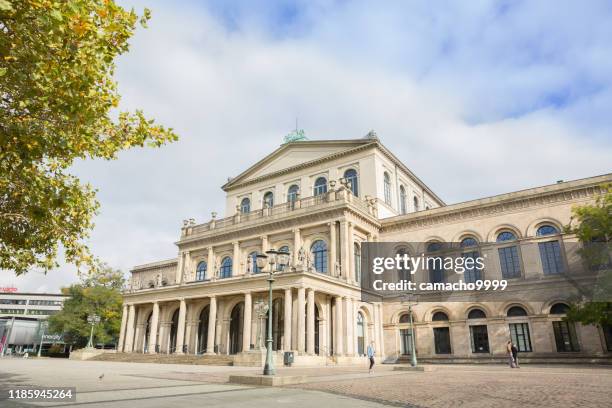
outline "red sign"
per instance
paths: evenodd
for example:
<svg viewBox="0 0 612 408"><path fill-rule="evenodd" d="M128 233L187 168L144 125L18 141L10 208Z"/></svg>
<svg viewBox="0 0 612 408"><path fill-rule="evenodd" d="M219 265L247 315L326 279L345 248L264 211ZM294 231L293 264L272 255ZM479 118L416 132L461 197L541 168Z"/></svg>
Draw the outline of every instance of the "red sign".
<svg viewBox="0 0 612 408"><path fill-rule="evenodd" d="M15 293L18 291L17 287L11 286L4 286L0 287L0 292L7 293Z"/></svg>

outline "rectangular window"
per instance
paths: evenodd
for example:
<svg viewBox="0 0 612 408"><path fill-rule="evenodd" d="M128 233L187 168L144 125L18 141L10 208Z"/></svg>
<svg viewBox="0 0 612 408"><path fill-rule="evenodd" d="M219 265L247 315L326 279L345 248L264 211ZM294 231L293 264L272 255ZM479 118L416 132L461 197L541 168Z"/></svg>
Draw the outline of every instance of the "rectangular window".
<svg viewBox="0 0 612 408"><path fill-rule="evenodd" d="M510 247L499 248L498 250L500 261L502 276L505 279L513 278L517 278L521 276L520 261L519 263L518 248L515 246L508 246Z"/></svg>
<svg viewBox="0 0 612 408"><path fill-rule="evenodd" d="M477 269L475 261L479 256L479 251L472 251L461 254L464 259L471 259L473 260L472 264L470 268L466 267L464 274L464 282L473 283L477 281L482 279L481 274L481 270ZM464 263L465 265L465 260Z"/></svg>
<svg viewBox="0 0 612 408"><path fill-rule="evenodd" d="M603 325L602 328L605 340L606 346L606 350L610 352L612 351L612 325Z"/></svg>
<svg viewBox="0 0 612 408"><path fill-rule="evenodd" d="M434 258L428 258L428 267L430 274L430 283L440 283L444 282L444 277L443 258L439 257Z"/></svg>
<svg viewBox="0 0 612 408"><path fill-rule="evenodd" d="M552 241L548 242L542 242L538 243L543 270L545 275L556 274L563 272L563 265L559 241Z"/></svg>
<svg viewBox="0 0 612 408"><path fill-rule="evenodd" d="M512 341L516 346L520 352L530 352L532 351L530 339L529 327L527 323L514 323L509 325L511 336Z"/></svg>
<svg viewBox="0 0 612 408"><path fill-rule="evenodd" d="M408 355L412 353L411 330L409 329L401 329L400 332L400 351L402 355Z"/></svg>
<svg viewBox="0 0 612 408"><path fill-rule="evenodd" d="M574 325L566 321L557 321L553 323L553 327L557 351L558 352L575 352L580 351L575 331Z"/></svg>
<svg viewBox="0 0 612 408"><path fill-rule="evenodd" d="M472 353L489 353L489 347L487 325L477 325L475 326L470 326L471 339Z"/></svg>
<svg viewBox="0 0 612 408"><path fill-rule="evenodd" d="M443 327L439 328L433 328L434 333L435 351L436 354L451 354L451 347L449 329L448 327Z"/></svg>

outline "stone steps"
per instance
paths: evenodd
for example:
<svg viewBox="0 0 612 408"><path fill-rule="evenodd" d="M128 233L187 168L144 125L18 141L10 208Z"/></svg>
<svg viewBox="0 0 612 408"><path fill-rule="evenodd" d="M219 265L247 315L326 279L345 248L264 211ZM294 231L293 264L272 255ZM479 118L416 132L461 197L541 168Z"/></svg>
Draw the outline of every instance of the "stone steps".
<svg viewBox="0 0 612 408"><path fill-rule="evenodd" d="M229 366L233 365L233 361L232 357L225 355L187 355L171 354L167 355L163 354L122 353L107 353L90 358L91 360L100 361L133 362L148 363L171 364L200 365L210 365Z"/></svg>

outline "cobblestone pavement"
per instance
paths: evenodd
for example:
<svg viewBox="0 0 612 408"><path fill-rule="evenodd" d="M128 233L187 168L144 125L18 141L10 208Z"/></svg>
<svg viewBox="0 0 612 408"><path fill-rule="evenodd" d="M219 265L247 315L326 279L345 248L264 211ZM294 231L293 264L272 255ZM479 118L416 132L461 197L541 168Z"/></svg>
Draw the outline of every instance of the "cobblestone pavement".
<svg viewBox="0 0 612 408"><path fill-rule="evenodd" d="M388 372L386 366L375 376L342 380L313 382L290 387L311 390L318 390L400 406L437 407L589 407L612 407L612 367L566 366L524 366L519 369L511 369L504 366L477 366L438 365L431 367L433 371L421 372Z"/></svg>

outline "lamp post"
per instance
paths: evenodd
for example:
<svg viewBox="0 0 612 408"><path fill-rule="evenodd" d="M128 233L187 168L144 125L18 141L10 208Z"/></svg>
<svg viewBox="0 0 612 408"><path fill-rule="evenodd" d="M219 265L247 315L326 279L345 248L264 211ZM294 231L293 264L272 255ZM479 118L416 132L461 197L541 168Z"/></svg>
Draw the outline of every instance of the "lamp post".
<svg viewBox="0 0 612 408"><path fill-rule="evenodd" d="M285 267L288 262L288 252L280 252L270 248L265 254L258 254L256 260L258 268L262 270L268 265L270 265L269 278L267 279L269 283L268 314L268 321L266 345L266 360L263 373L265 375L275 375L275 370L272 355L272 345L273 341L272 334L272 317L273 313L272 290L274 279L273 275L275 271L274 265L278 263L281 267Z"/></svg>
<svg viewBox="0 0 612 408"><path fill-rule="evenodd" d="M411 365L416 368L417 365L417 360L415 344L415 332L414 327L413 312L412 307L418 304L418 299L416 295L406 295L407 300L409 313L410 324L411 330L411 347L412 351L411 356Z"/></svg>
<svg viewBox="0 0 612 408"><path fill-rule="evenodd" d="M37 357L41 357L41 355L43 343L46 327L47 327L48 323L47 321L43 321L42 323L41 321L41 336L40 343L37 354Z"/></svg>
<svg viewBox="0 0 612 408"><path fill-rule="evenodd" d="M91 330L89 340L87 345L86 348L93 348L93 338L94 326L100 322L100 316L93 314L94 315L89 315L87 318L87 322L91 324Z"/></svg>

